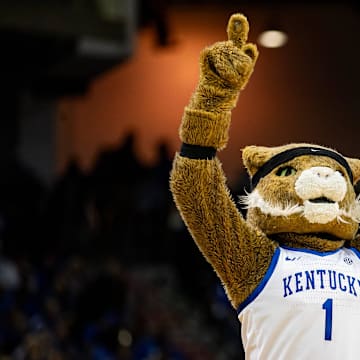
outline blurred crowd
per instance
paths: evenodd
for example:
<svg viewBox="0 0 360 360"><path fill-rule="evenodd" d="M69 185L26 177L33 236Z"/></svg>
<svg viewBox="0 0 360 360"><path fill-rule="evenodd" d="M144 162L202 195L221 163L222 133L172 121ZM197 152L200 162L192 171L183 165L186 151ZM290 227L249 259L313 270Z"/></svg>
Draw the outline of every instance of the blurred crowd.
<svg viewBox="0 0 360 360"><path fill-rule="evenodd" d="M228 360L243 358L239 326L235 312L229 304L217 278L196 247L181 220L171 198L168 182L172 159L165 144L158 144L158 162L152 166L144 166L136 157L134 151L134 135L130 134L119 146L102 151L90 172L84 173L74 159L54 184L49 189L15 158L1 161L0 204L0 359L31 360L61 360L65 359L114 360Z"/></svg>

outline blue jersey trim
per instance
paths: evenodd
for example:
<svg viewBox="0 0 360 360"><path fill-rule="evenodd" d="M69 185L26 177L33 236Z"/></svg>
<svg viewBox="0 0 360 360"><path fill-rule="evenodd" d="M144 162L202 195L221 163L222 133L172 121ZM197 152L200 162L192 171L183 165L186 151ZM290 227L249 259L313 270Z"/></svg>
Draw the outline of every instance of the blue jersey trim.
<svg viewBox="0 0 360 360"><path fill-rule="evenodd" d="M266 285L270 278L277 264L280 254L280 249L278 246L275 251L268 269L267 270L264 277L252 293L241 303L237 309L237 314L239 315L241 311L259 295Z"/></svg>
<svg viewBox="0 0 360 360"><path fill-rule="evenodd" d="M349 250L352 250L359 259L360 259L360 252L357 248L351 247L350 246Z"/></svg>
<svg viewBox="0 0 360 360"><path fill-rule="evenodd" d="M326 256L334 254L342 250L343 249L342 247L333 251L328 251L322 252L314 250L302 248L295 248L284 246L282 244L281 248L294 251L305 253L309 253L315 255L323 257Z"/></svg>

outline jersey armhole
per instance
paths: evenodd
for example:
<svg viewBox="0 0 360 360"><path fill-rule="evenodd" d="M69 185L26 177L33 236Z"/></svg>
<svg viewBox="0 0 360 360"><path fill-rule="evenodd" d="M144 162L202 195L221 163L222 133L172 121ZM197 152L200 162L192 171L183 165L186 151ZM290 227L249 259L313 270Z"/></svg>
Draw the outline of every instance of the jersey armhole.
<svg viewBox="0 0 360 360"><path fill-rule="evenodd" d="M273 255L272 259L268 268L265 274L265 275L258 285L250 295L238 306L237 310L237 314L239 315L243 309L253 301L255 300L258 295L259 295L266 285L271 277L278 262L278 261L280 254L280 247L277 247Z"/></svg>

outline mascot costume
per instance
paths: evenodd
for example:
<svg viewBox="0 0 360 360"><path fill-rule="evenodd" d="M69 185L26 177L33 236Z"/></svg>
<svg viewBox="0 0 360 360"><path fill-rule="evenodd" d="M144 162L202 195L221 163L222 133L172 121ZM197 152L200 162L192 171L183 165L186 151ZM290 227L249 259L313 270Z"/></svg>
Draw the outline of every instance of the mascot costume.
<svg viewBox="0 0 360 360"><path fill-rule="evenodd" d="M175 157L170 179L171 190L176 204L195 242L220 279L242 325L242 337L247 359L279 360L284 359L360 359L360 346L357 342L360 335L360 263L359 242L356 237L360 215L360 205L353 186L360 177L360 160L343 156L335 150L326 147L304 143L272 147L247 146L242 152L244 164L251 178L252 191L241 199L248 210L246 220L242 217L226 185L226 179L216 152L226 147L232 110L235 106L240 92L244 89L253 71L258 54L256 46L246 42L249 29L247 19L241 14L233 14L227 26L228 40L204 49L200 58L200 77L198 85L184 113L180 129L181 150Z"/></svg>

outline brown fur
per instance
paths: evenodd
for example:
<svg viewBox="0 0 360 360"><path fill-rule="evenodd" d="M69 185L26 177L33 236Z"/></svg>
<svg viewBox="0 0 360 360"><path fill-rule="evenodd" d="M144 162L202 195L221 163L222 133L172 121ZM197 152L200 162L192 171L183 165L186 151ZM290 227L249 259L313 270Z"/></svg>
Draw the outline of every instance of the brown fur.
<svg viewBox="0 0 360 360"><path fill-rule="evenodd" d="M277 246L275 242L268 239L263 232L246 223L240 214L226 186L226 181L219 160L193 160L176 155L171 176L171 188L175 201L188 228L196 243L205 257L214 268L219 276L234 307L236 307L253 291L264 275L270 263L271 258Z"/></svg>
<svg viewBox="0 0 360 360"><path fill-rule="evenodd" d="M347 218L348 223L342 223L335 220L329 223L323 224L311 224L305 218L300 215L294 215L287 217L273 217L262 214L258 208L249 210L247 218L250 223L259 228L269 235L283 233L326 233L341 239L346 240L354 239L359 224ZM298 176L297 175L281 178L275 175L278 168L276 168L268 175L261 179L256 188L263 197L268 200L275 200L285 204L289 202L301 203L302 201L293 190ZM313 156L307 155L298 157L281 165L281 167L289 165L297 169L299 173L304 170L313 166L325 166L342 172L347 180L348 186L348 190L346 195L339 205L346 207L355 200L355 195L354 189L346 172L339 163L329 157ZM315 243L311 246L313 249L318 248L319 241L315 241ZM279 153L282 148L286 149L290 146L277 147ZM340 242L337 247L341 246L344 242ZM272 153L269 147L267 153ZM250 161L248 157L247 163ZM332 242L329 246L333 246ZM291 147L296 147L292 144Z"/></svg>
<svg viewBox="0 0 360 360"><path fill-rule="evenodd" d="M348 223L339 223L335 220L326 224L312 224L300 215L294 215L287 217L274 217L262 214L258 208L249 210L247 220L242 217L226 185L226 180L219 159L205 160L188 159L177 154L174 160L170 183L175 202L191 234L202 253L215 270L224 285L232 305L236 307L250 295L265 275L275 250L281 244L302 248L308 248L320 251L327 251L339 248L347 241L355 245L360 243L355 237L357 223L348 219ZM236 104L239 92L246 86L254 67L258 54L255 45L246 43L248 24L246 18L242 15L236 14L230 19L228 29L229 40L218 43L204 50L201 56L201 74L198 86L185 111L180 130L181 140L186 143L223 149L227 142L230 122L231 110ZM297 195L288 189L292 189L297 176L278 179L275 174L276 168L272 173L261 179L256 188L263 197L283 202L300 201ZM325 157L301 156L288 162L299 171L311 166L327 166L344 173L349 188L343 201L344 206L354 200L355 194L346 172L336 161ZM283 150L299 145L290 144L280 147L271 148L251 146L243 149L243 158L250 175L254 174L259 167L272 156ZM360 161L356 159L348 159L356 180L360 177ZM337 237L335 241L316 233Z"/></svg>

